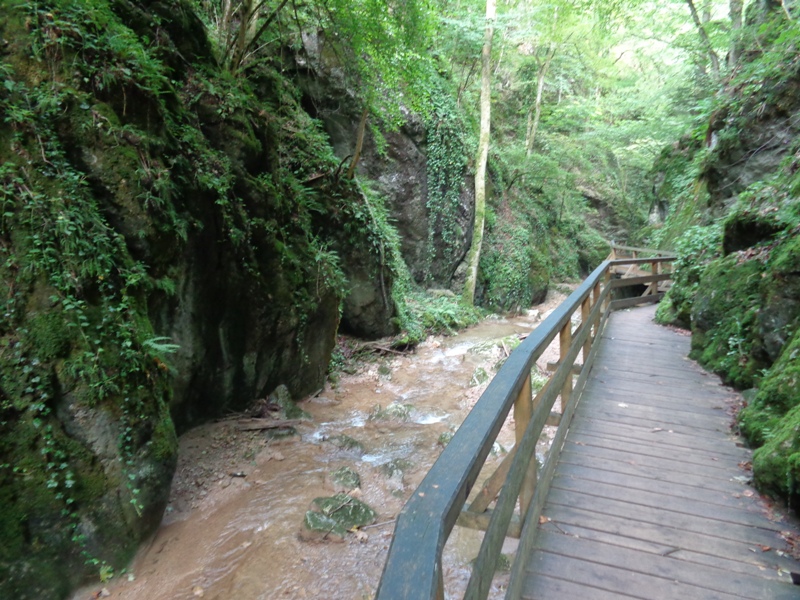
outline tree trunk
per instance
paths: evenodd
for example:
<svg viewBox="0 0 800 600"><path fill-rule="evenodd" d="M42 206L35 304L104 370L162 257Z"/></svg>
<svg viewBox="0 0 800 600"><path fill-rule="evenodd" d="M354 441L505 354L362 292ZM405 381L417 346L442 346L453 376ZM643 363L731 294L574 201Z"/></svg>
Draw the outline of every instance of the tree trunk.
<svg viewBox="0 0 800 600"><path fill-rule="evenodd" d="M537 90L534 108L533 118L531 120L529 112L528 129L526 139L526 153L529 158L532 153L539 124L541 115L542 98L545 79L548 70L557 48L554 44L549 50L537 76Z"/></svg>
<svg viewBox="0 0 800 600"><path fill-rule="evenodd" d="M347 173L347 178L351 179L355 176L355 171L363 149L363 145L365 134L366 124L369 113L369 104L365 102L357 132L356 144L352 160Z"/></svg>
<svg viewBox="0 0 800 600"><path fill-rule="evenodd" d="M483 239L485 220L486 186L486 170L490 142L491 110L491 56L492 42L496 12L496 0L486 0L486 14L485 37L482 52L482 69L480 107L480 134L476 162L475 185L475 214L471 246L467 256L467 273L463 295L463 300L472 306L474 300L480 256Z"/></svg>
<svg viewBox="0 0 800 600"><path fill-rule="evenodd" d="M744 0L729 0L729 13L731 25L731 38L728 59L728 65L731 70L737 65L739 59L740 49L740 37L742 26L742 20Z"/></svg>
<svg viewBox="0 0 800 600"><path fill-rule="evenodd" d="M709 37L704 27L694 3L693 0L686 0L687 4L689 8L694 22L697 28L701 42L705 49L710 61L711 67L711 71L715 81L719 81L720 77L720 67L719 58L714 50Z"/></svg>

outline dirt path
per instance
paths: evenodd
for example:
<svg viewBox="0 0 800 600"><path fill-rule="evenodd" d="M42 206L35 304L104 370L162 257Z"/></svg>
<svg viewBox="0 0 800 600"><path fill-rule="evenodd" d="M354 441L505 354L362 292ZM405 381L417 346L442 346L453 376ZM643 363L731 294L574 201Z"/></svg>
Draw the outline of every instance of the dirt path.
<svg viewBox="0 0 800 600"><path fill-rule="evenodd" d="M296 426L298 435L276 440L263 431L238 431L234 420L208 424L185 433L180 440L179 462L163 524L150 543L141 549L128 571L103 584L94 585L75 593L73 600L103 597L123 599L172 600L200 598L249 600L322 598L347 600L371 598L378 583L391 538L396 515L441 451L443 440L456 429L489 382L481 374L493 375L517 336L528 332L564 298L563 294L551 293L544 304L515 319L491 318L453 337L429 337L413 354L385 357L364 366L356 374L343 376L335 388L328 386L320 395L300 404L313 418ZM359 473L362 486L353 493L378 511L377 523L349 536L341 543L301 541L299 534L305 513L314 498L333 494L329 473L345 465ZM469 577L468 563L476 556L481 533L455 528L443 562L448 596L460 593ZM496 464L513 444L513 425L510 420L500 435L497 455L489 460ZM409 410L408 420L376 418L380 409L395 403ZM558 358L554 346L540 360L540 367ZM342 440L355 439L361 446L349 449Z"/></svg>

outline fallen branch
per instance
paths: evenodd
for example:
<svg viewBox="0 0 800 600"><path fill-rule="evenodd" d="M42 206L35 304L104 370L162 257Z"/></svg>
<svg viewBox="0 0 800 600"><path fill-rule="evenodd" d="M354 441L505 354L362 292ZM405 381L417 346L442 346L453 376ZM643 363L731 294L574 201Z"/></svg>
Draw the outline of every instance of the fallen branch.
<svg viewBox="0 0 800 600"><path fill-rule="evenodd" d="M396 354L401 355L409 354L407 351L401 351L390 347L385 345L380 342L363 342L353 349L356 352L367 350L373 352L383 352Z"/></svg>
<svg viewBox="0 0 800 600"><path fill-rule="evenodd" d="M395 523L395 518L390 520L382 522L366 525L359 528L361 530L372 528L374 528L386 525Z"/></svg>
<svg viewBox="0 0 800 600"><path fill-rule="evenodd" d="M243 419L236 422L237 429L241 431L251 431L282 428L296 425L300 423L300 419L288 420L280 420L264 418L252 418L250 419Z"/></svg>

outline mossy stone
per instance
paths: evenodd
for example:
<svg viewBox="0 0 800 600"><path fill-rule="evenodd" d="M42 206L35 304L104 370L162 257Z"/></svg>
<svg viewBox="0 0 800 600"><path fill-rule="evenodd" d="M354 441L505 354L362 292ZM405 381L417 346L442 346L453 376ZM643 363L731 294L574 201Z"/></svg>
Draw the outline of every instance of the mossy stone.
<svg viewBox="0 0 800 600"><path fill-rule="evenodd" d="M361 486L361 482L360 477L357 472L347 466L341 467L330 473L330 480L337 492L338 491L349 492Z"/></svg>
<svg viewBox="0 0 800 600"><path fill-rule="evenodd" d="M373 421L379 421L383 420L388 421L399 421L403 422L408 421L411 413L414 409L412 405L404 404L396 402L392 402L384 408L377 404L372 410L368 418Z"/></svg>
<svg viewBox="0 0 800 600"><path fill-rule="evenodd" d="M351 450L362 455L365 450L364 445L359 441L345 434L341 434L332 437L328 440L336 447L343 450Z"/></svg>
<svg viewBox="0 0 800 600"><path fill-rule="evenodd" d="M269 396L270 401L280 407L282 418L290 420L300 419L305 420L311 420L311 415L302 409L294 402L286 385L280 385Z"/></svg>
<svg viewBox="0 0 800 600"><path fill-rule="evenodd" d="M326 536L330 534L333 534L340 538L344 538L347 533L347 529L341 525L338 521L331 517L315 511L307 511L304 518L304 526L308 531Z"/></svg>
<svg viewBox="0 0 800 600"><path fill-rule="evenodd" d="M342 532L373 523L377 515L375 511L365 503L344 493L340 493L333 496L314 498L313 503L318 510L307 513L305 521L307 528L310 523L330 525L332 531L335 524L337 534ZM308 516L315 512L319 514L324 518Z"/></svg>

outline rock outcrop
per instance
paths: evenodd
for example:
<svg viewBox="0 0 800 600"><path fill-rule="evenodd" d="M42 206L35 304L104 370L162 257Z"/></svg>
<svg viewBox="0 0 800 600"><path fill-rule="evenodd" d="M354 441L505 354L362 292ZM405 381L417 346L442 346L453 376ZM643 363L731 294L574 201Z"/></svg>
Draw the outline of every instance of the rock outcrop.
<svg viewBox="0 0 800 600"><path fill-rule="evenodd" d="M0 424L0 595L4 598L60 598L88 575L124 566L139 542L159 524L176 459L176 428L247 405L284 383L295 398L322 387L343 305L353 331L378 336L394 327L393 272L376 250L384 235L370 215L368 201L352 183L335 178L337 164L326 136L286 90L292 85L267 64L253 69L245 80L223 75L215 63L203 26L186 2L120 0L86 3L52 0L6 7L0 27L0 205L0 282Z"/></svg>

